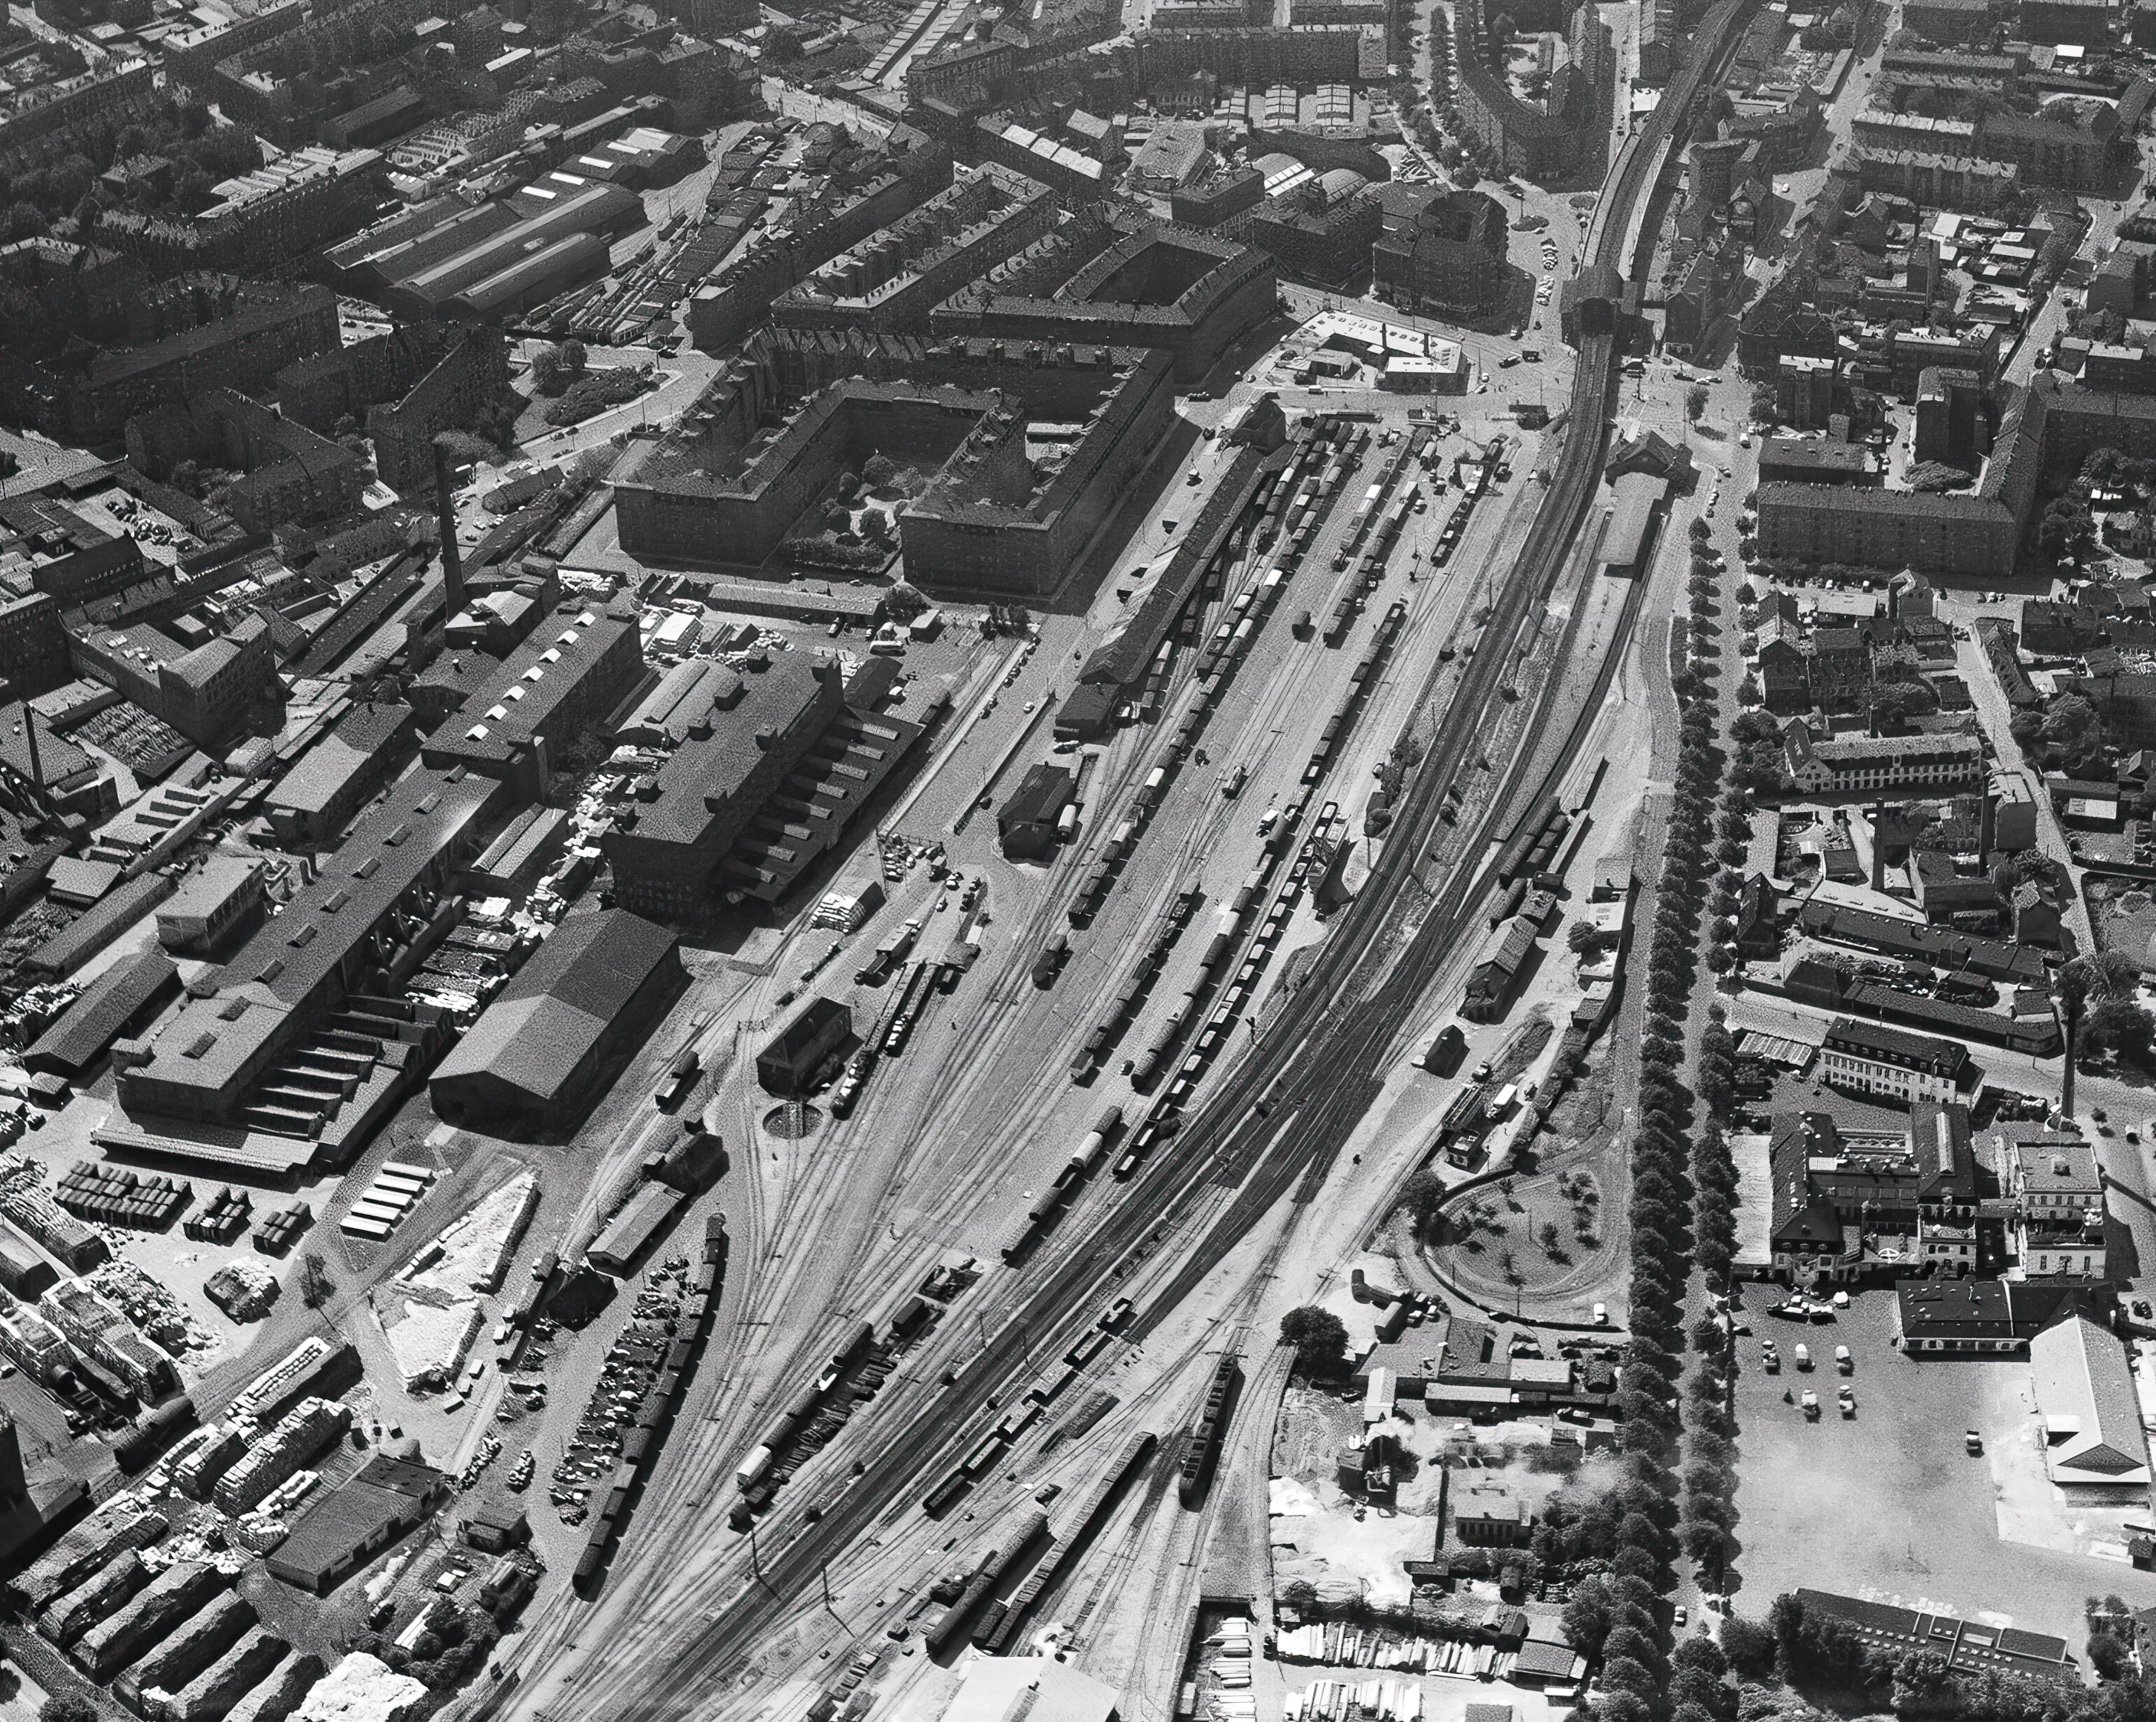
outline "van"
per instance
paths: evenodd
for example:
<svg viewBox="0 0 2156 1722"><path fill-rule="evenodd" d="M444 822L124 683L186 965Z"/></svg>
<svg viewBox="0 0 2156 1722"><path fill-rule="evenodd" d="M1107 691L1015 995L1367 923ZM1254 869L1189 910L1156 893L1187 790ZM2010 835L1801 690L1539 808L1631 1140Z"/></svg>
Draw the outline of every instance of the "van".
<svg viewBox="0 0 2156 1722"><path fill-rule="evenodd" d="M1807 1346L1800 1343L1795 1345L1794 1354L1795 1366L1799 1371L1808 1371L1813 1368L1813 1360Z"/></svg>
<svg viewBox="0 0 2156 1722"><path fill-rule="evenodd" d="M1837 1345L1835 1353L1835 1360L1838 1371L1845 1375L1853 1374L1853 1356L1847 1345Z"/></svg>

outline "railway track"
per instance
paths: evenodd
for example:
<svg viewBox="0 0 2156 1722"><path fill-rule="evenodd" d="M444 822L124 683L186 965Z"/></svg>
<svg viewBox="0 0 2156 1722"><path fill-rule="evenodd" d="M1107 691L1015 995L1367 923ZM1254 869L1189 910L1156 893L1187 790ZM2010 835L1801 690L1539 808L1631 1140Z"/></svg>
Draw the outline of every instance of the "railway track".
<svg viewBox="0 0 2156 1722"><path fill-rule="evenodd" d="M762 1579L713 1611L663 1666L579 1685L579 1709L600 1705L639 1722L725 1709L735 1682L830 1560L917 1488L1034 1358L1090 1320L1122 1262L1156 1231L1189 1218L1219 1185L1238 1188L1176 1275L1138 1313L1134 1338L1154 1329L1264 1212L1296 1186L1314 1192L1375 1093L1383 1057L1408 1014L1455 952L1493 882L1480 860L1502 836L1509 808L1527 806L1563 782L1576 758L1642 604L1644 582L1630 593L1599 682L1558 754L1527 783L1531 749L1523 749L1499 784L1461 862L1438 881L1425 878L1445 789L1475 758L1512 663L1513 643L1553 588L1594 498L1619 361L1612 334L1583 335L1563 451L1482 639L1399 805L1381 857L1304 980L1241 1062L1098 1222L1086 1248L1054 1262L1039 1284L1006 1307L1001 1331L916 1417L896 1431L874 1467L816 1520L768 1528ZM1749 0L1722 0L1702 24L1696 52L1625 157L1606 203L1594 262L1618 267L1631 222L1614 218L1645 195L1706 77L1720 66ZM1424 908L1404 948L1397 941L1403 915L1418 898Z"/></svg>

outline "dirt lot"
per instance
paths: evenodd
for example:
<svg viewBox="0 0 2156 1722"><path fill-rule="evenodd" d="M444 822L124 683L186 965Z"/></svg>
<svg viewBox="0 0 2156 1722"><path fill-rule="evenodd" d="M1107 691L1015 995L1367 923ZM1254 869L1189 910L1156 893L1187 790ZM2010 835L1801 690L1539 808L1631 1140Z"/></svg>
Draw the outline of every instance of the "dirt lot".
<svg viewBox="0 0 2156 1722"><path fill-rule="evenodd" d="M2113 878L2092 877L2087 882L2087 894L2094 931L2105 948L2121 951L2139 962L2147 955L2152 935L2156 935L2156 902L2147 888L2133 881Z"/></svg>
<svg viewBox="0 0 2156 1722"><path fill-rule="evenodd" d="M1363 1519L1335 1478L1337 1455L1363 1437L1360 1404L1334 1394L1296 1388L1286 1396L1275 1439L1270 1500L1275 1591L1294 1579L1307 1580L1328 1600L1347 1600L1360 1593L1373 1604L1405 1604L1410 1594L1401 1561L1428 1559L1447 1542L1446 1520L1484 1492L1523 1499L1533 1509L1575 1474L1586 1478L1611 1462L1599 1458L1589 1466L1563 1468L1548 1462L1550 1427L1547 1420L1527 1419L1484 1426L1435 1416L1406 1401L1383 1426L1409 1456L1401 1473L1395 1506L1368 1508Z"/></svg>
<svg viewBox="0 0 2156 1722"><path fill-rule="evenodd" d="M1863 1292L1837 1322L1800 1329L1763 1315L1767 1297L1748 1298L1753 1335L1740 1339L1737 1415L1740 1430L1738 1612L1763 1618L1775 1596L1803 1585L2060 1635L2080 1649L2084 1598L2116 1590L2138 1607L2156 1603L2156 1581L2103 1554L2118 1549L2091 1516L2065 1507L2045 1477L2028 1400L2030 1372L2026 1360L1908 1360L1892 1346L1892 1293ZM1759 1365L1760 1340L1775 1337L1786 1360L1800 1339L1822 1362L1810 1375L1767 1375ZM1853 1354L1856 1417L1845 1421L1835 1411L1833 1350L1846 1344ZM1820 1394L1824 1414L1811 1423L1782 1395L1809 1385ZM1964 1431L1979 1429L1987 1451L1979 1457L1964 1452Z"/></svg>

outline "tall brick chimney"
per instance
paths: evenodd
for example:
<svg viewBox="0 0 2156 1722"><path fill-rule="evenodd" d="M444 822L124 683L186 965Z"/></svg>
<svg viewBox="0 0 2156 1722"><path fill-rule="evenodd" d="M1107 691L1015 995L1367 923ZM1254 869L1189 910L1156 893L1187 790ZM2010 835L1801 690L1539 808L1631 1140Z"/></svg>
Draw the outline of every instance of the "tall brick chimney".
<svg viewBox="0 0 2156 1722"><path fill-rule="evenodd" d="M1872 863L1871 885L1875 891L1884 892L1886 885L1886 803L1881 800L1875 802L1872 810Z"/></svg>
<svg viewBox="0 0 2156 1722"><path fill-rule="evenodd" d="M437 437L433 443L438 515L445 589L444 624L454 618L464 607L460 556L457 539L449 450L445 438Z"/></svg>

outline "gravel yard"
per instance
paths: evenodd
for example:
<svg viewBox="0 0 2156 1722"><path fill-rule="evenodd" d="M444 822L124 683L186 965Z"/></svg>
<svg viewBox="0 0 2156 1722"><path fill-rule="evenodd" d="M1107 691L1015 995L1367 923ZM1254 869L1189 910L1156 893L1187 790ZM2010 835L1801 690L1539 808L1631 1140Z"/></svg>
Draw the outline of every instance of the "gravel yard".
<svg viewBox="0 0 2156 1722"><path fill-rule="evenodd" d="M1799 1326L1764 1314L1774 1290L1755 1286L1745 1298L1753 1334L1739 1339L1737 1415L1740 1430L1738 1612L1763 1619L1774 1596L1802 1585L2061 1635L2080 1652L2085 1597L2116 1591L2138 1607L2156 1603L2156 1579L2087 1550L2107 1546L2085 1517L2064 1508L2045 1474L2029 1402L2030 1368L2025 1360L1910 1360L1892 1348L1893 1293L1864 1291L1837 1322ZM1846 1421L1835 1411L1835 1345L1851 1347L1857 1415ZM1807 1385L1820 1395L1821 1417L1810 1423L1783 1392L1799 1396ZM1784 1361L1778 1376L1760 1367L1761 1341L1775 1339ZM1817 1365L1808 1375L1794 1369L1794 1345L1808 1344ZM1965 1453L1964 1432L1974 1426L1984 1435L1984 1455Z"/></svg>

